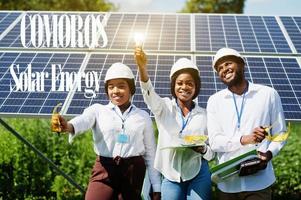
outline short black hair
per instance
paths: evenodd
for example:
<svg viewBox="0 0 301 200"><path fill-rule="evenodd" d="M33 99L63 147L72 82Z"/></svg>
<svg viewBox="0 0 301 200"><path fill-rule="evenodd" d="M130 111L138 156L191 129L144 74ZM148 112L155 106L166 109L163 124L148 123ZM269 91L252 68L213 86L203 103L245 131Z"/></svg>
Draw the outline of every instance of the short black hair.
<svg viewBox="0 0 301 200"><path fill-rule="evenodd" d="M172 96L175 98L177 98L175 94L174 87L175 89L175 82L178 76L183 73L185 72L189 73L192 77L194 81L196 86L195 93L192 98L193 99L195 99L198 95L200 91L201 86L201 82L200 78L199 73L196 69L188 68L184 68L174 73L171 78L171 82L170 87Z"/></svg>
<svg viewBox="0 0 301 200"><path fill-rule="evenodd" d="M132 96L134 95L136 90L135 83L134 79L133 79L121 78L126 81L130 89L131 94ZM108 96L108 82L109 80L105 82L105 91Z"/></svg>

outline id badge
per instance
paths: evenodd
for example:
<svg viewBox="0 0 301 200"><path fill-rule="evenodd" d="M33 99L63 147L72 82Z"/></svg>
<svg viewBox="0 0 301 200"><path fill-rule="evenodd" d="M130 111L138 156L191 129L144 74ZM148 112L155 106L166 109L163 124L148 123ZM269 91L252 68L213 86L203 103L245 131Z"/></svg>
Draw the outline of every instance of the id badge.
<svg viewBox="0 0 301 200"><path fill-rule="evenodd" d="M117 142L120 143L128 143L129 141L129 136L125 134L121 133L119 134L118 135Z"/></svg>

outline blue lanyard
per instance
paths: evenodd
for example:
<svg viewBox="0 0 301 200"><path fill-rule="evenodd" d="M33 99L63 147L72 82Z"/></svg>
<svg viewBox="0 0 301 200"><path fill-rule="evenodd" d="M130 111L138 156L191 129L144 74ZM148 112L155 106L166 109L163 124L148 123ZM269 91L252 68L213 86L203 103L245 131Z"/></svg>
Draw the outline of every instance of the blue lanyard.
<svg viewBox="0 0 301 200"><path fill-rule="evenodd" d="M116 110L116 105L113 109L118 117L122 120L122 128L123 132L125 128L124 129L124 124L126 120L129 116L129 115L132 110L133 106L130 107L130 109L127 114L124 118L118 114L118 112Z"/></svg>
<svg viewBox="0 0 301 200"><path fill-rule="evenodd" d="M240 129L241 122L241 118L243 113L244 104L245 100L245 95L248 89L248 83L247 86L243 92L243 97L240 109L240 111L238 111L238 108L235 96L233 92L232 93L234 103L237 117L237 128Z"/></svg>
<svg viewBox="0 0 301 200"><path fill-rule="evenodd" d="M232 93L235 107L236 111L237 119L237 125L238 129L240 128L242 113L243 113L244 101L245 97L245 93L244 92L243 97L241 105L240 112L238 111L238 107L236 101L236 99L234 93Z"/></svg>
<svg viewBox="0 0 301 200"><path fill-rule="evenodd" d="M182 123L182 127L180 131L180 133L181 135L183 131L187 125L189 120L191 119L191 110L188 115L187 120L184 119L182 112L177 102L176 101L177 105L177 108L178 112L181 117Z"/></svg>

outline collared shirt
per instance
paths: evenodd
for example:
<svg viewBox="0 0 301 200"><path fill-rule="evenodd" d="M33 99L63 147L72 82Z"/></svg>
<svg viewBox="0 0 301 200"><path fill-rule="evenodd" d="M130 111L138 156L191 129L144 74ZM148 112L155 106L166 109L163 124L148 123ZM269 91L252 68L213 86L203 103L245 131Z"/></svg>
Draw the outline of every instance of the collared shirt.
<svg viewBox="0 0 301 200"><path fill-rule="evenodd" d="M95 104L85 109L83 113L69 121L73 125L75 133L73 134L69 134L69 142L72 142L72 139L84 131L92 128L94 144L94 150L96 154L106 157L111 157L113 158L117 156L124 157L143 156L145 160L151 183L155 192L160 191L160 173L153 168L156 146L152 124L151 118L149 116L146 112L138 108L132 104L123 114L118 107L110 102L108 105ZM127 134L130 142L122 143L117 142L118 136L120 134ZM124 129L123 126L123 122L124 120Z"/></svg>
<svg viewBox="0 0 301 200"><path fill-rule="evenodd" d="M207 151L203 156L189 148L184 149L166 148L172 145L174 140L178 138L183 126L183 120L178 110L176 101L168 98L161 98L155 91L149 79L148 82L140 82L143 96L148 107L154 114L159 133L155 162L155 168L161 172L167 179L177 182L189 180L193 178L198 174L201 167L201 161L202 157L208 160L212 159L214 155L209 146L207 146ZM199 134L203 134L207 135L206 114L205 110L196 105L191 111L190 116L188 114L184 120L189 120L182 133Z"/></svg>
<svg viewBox="0 0 301 200"><path fill-rule="evenodd" d="M282 133L286 131L285 120L280 98L277 92L273 88L261 85L255 84L249 82L249 87L243 98L243 95L235 95L235 97L229 89L225 89L218 92L210 97L207 104L208 130L210 144L213 151L217 152L217 157L220 164L253 149L263 152L270 150L275 157L286 142L271 142L264 140L259 144L241 145L240 140L241 136L251 134L254 128L261 126L268 126L274 124L273 128L271 130L271 134ZM258 171L256 174L242 177L236 175L229 178L224 182L218 184L218 188L224 192L233 193L244 191L255 191L263 189L269 186L275 181L275 177L271 161L270 161L266 169ZM233 99L234 97L239 108L242 102L244 98L243 112L242 110L241 117L240 128L237 127L238 120Z"/></svg>

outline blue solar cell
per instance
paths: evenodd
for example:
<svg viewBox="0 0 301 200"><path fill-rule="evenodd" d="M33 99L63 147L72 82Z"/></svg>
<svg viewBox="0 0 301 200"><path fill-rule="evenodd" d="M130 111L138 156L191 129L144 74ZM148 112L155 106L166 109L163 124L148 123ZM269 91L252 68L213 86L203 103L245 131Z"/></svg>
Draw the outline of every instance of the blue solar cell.
<svg viewBox="0 0 301 200"><path fill-rule="evenodd" d="M1 12L0 10L0 35L14 22L21 13L19 12Z"/></svg>
<svg viewBox="0 0 301 200"><path fill-rule="evenodd" d="M272 39L277 52L282 53L291 53L291 50L280 28L275 18L276 17L270 17L266 16L264 17L263 17L265 24L267 27L269 31L270 36Z"/></svg>
<svg viewBox="0 0 301 200"><path fill-rule="evenodd" d="M255 36L256 36L257 42L260 48L261 52L276 52L276 50L271 40L271 38L266 28L266 26L262 18L262 17L255 16L251 16L250 19L254 32Z"/></svg>
<svg viewBox="0 0 301 200"><path fill-rule="evenodd" d="M196 50L201 51L211 51L211 47L209 31L210 30L209 27L208 16L206 15L196 15L195 18L195 22L196 46Z"/></svg>
<svg viewBox="0 0 301 200"><path fill-rule="evenodd" d="M281 20L286 29L289 36L292 42L298 53L301 53L301 36L300 38L301 32L301 24L300 26L301 17L280 17Z"/></svg>
<svg viewBox="0 0 301 200"><path fill-rule="evenodd" d="M240 34L244 49L245 52L259 52L259 48L255 37L254 32L250 23L249 17L245 16L237 16L236 18Z"/></svg>
<svg viewBox="0 0 301 200"><path fill-rule="evenodd" d="M153 15L141 14L124 14L112 13L108 21L108 24L106 28L107 33L109 42L108 47L110 49L133 49L135 44L134 43L134 32L141 32L147 35L144 44L144 48L152 50L185 50L189 51L191 42L190 35L190 15L175 15L171 14L161 15L157 14Z"/></svg>

